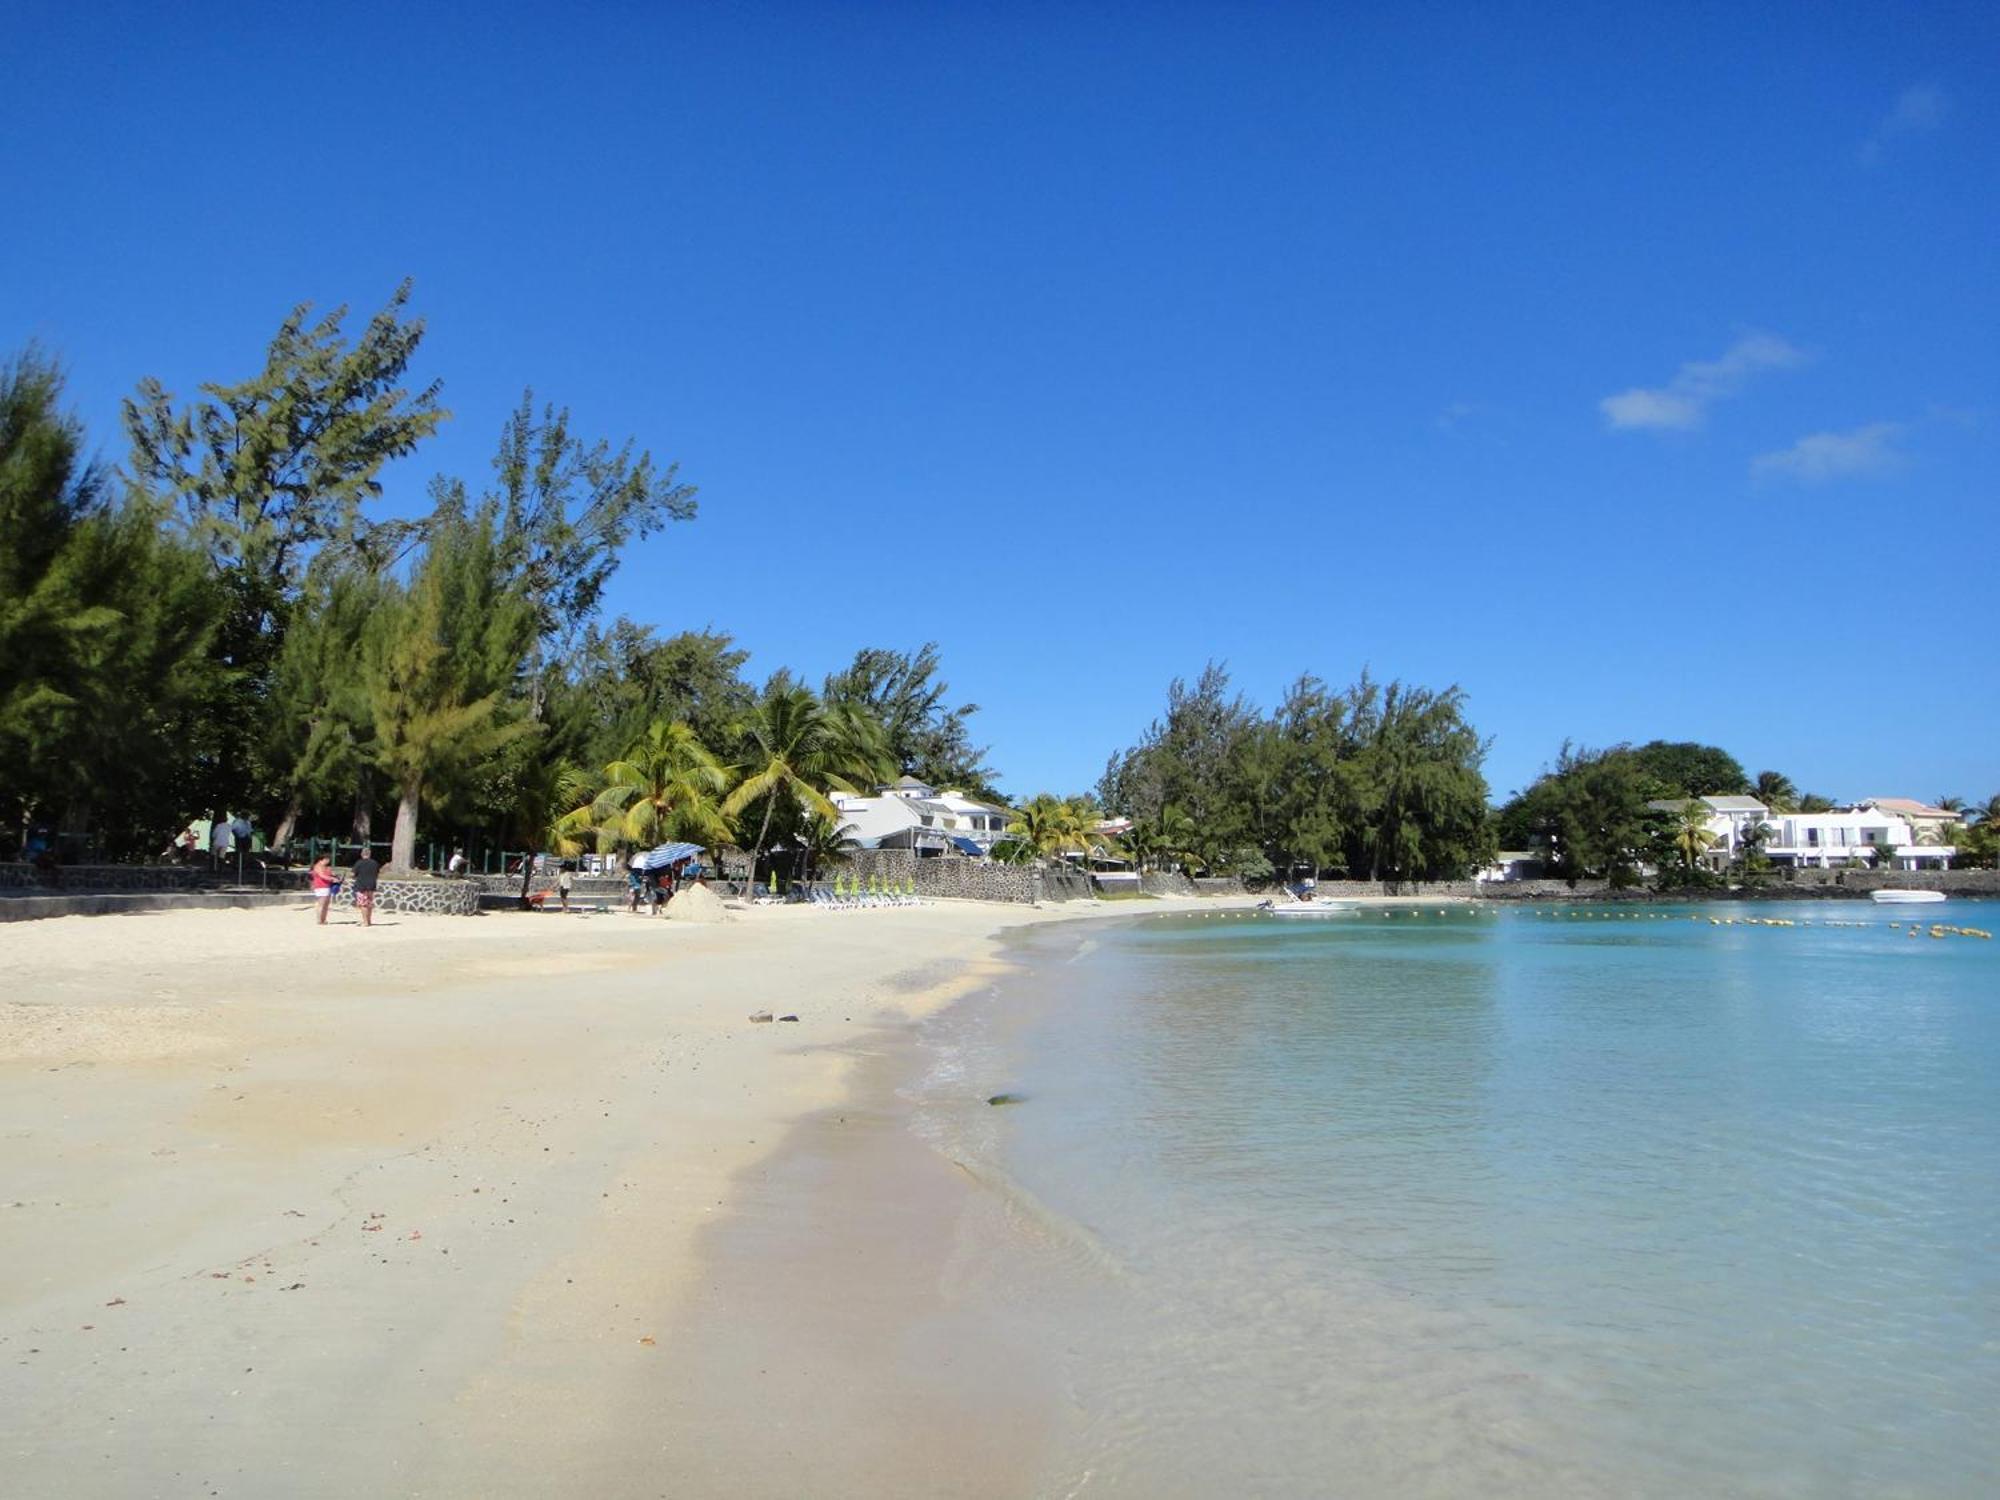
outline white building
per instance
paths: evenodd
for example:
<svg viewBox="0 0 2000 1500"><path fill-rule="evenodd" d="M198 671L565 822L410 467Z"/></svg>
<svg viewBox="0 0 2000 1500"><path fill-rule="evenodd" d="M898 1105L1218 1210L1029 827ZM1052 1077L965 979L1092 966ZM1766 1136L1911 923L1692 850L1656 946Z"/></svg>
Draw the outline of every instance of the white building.
<svg viewBox="0 0 2000 1500"><path fill-rule="evenodd" d="M1474 880L1483 883L1511 883L1542 878L1546 867L1546 856L1540 850L1501 850L1496 853L1490 862L1474 872Z"/></svg>
<svg viewBox="0 0 2000 1500"><path fill-rule="evenodd" d="M1909 821L1869 803L1834 812L1774 814L1769 820L1764 852L1774 863L1802 868L1830 868L1856 864L1895 869L1943 868L1956 850L1952 845L1921 843Z"/></svg>
<svg viewBox="0 0 2000 1500"><path fill-rule="evenodd" d="M1705 862L1718 867L1726 866L1737 859L1749 831L1768 822L1770 815L1768 807L1753 797L1729 795L1653 801L1647 805L1653 810L1679 816L1689 801L1700 803L1708 812L1705 825L1713 841L1703 858Z"/></svg>
<svg viewBox="0 0 2000 1500"><path fill-rule="evenodd" d="M905 848L929 855L952 853L983 857L1002 836L1013 815L1009 809L973 799L956 790L939 791L907 775L891 785L880 787L874 796L835 795L832 799L841 815L843 832L862 848Z"/></svg>
<svg viewBox="0 0 2000 1500"><path fill-rule="evenodd" d="M1964 820L1960 813L1927 804L1917 799L1897 797L1868 798L1856 806L1874 809L1905 820L1909 825L1914 844L1923 846L1948 844L1952 838L1951 830Z"/></svg>

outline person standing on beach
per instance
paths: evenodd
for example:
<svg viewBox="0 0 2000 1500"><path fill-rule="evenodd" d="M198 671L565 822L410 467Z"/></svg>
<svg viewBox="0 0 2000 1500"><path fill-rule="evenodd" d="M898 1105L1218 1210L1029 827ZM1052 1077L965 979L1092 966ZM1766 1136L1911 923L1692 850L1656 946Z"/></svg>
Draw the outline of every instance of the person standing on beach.
<svg viewBox="0 0 2000 1500"><path fill-rule="evenodd" d="M372 927L372 915L381 866L364 845L352 868L355 905L364 926Z"/></svg>
<svg viewBox="0 0 2000 1500"><path fill-rule="evenodd" d="M338 887L338 881L332 869L330 858L322 854L311 866L310 876L312 890L316 901L318 926L326 924L331 901Z"/></svg>
<svg viewBox="0 0 2000 1500"><path fill-rule="evenodd" d="M569 908L569 899L574 877L570 867L565 863L560 869L557 880L557 887L561 910L567 914Z"/></svg>
<svg viewBox="0 0 2000 1500"><path fill-rule="evenodd" d="M643 872L635 866L628 866L626 873L628 888L628 910L634 914L639 913L644 892L645 877Z"/></svg>

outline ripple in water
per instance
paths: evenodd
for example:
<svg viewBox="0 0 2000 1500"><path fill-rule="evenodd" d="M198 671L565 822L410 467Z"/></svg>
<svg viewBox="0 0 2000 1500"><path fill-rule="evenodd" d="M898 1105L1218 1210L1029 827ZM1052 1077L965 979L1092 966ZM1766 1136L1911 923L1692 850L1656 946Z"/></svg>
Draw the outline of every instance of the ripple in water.
<svg viewBox="0 0 2000 1500"><path fill-rule="evenodd" d="M1048 1491L1084 1495L1988 1495L2000 1491L2000 1273L2000 951L1972 940L1911 942L1885 921L1857 929L1718 927L1682 920L1553 918L1524 911L1388 917L1295 930L1252 919L1159 918L1103 934L1092 952L1067 952L932 1037L941 1067L920 1127L989 1180L1030 1255L995 1250L968 1273L1009 1317L1040 1324L1069 1390L1076 1431ZM981 1112L962 1104L982 1079L1032 1095L1024 1108ZM1757 910L1815 923L1827 908Z"/></svg>

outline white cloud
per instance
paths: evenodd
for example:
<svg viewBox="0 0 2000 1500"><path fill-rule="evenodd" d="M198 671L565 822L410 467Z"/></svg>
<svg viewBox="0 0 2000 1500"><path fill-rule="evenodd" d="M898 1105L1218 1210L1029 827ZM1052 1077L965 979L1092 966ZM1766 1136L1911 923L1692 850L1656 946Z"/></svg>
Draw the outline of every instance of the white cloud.
<svg viewBox="0 0 2000 1500"><path fill-rule="evenodd" d="M1894 445L1894 440L1904 429L1901 423L1884 422L1865 425L1847 432L1821 432L1802 437L1789 448L1759 455L1751 461L1753 477L1789 479L1810 484L1883 475L1901 467L1904 456Z"/></svg>
<svg viewBox="0 0 2000 1500"><path fill-rule="evenodd" d="M1876 165L1883 159L1891 142L1903 137L1934 131L1943 124L1949 101L1943 90L1933 84L1924 84L1906 88L1860 149L1859 158L1864 167Z"/></svg>
<svg viewBox="0 0 2000 1500"><path fill-rule="evenodd" d="M1782 338L1767 334L1752 334L1740 339L1717 360L1686 362L1663 388L1635 388L1603 398L1598 407L1612 429L1690 429L1700 425L1710 404L1737 392L1751 376L1765 370L1787 368L1804 362L1805 355Z"/></svg>

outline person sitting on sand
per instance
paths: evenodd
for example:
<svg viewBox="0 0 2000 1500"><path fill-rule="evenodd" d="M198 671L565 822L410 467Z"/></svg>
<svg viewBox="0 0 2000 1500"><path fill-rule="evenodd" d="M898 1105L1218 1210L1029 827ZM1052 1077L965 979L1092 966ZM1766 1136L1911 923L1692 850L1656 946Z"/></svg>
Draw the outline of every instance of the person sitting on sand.
<svg viewBox="0 0 2000 1500"><path fill-rule="evenodd" d="M325 925L332 899L338 888L338 879L333 873L330 857L322 855L312 864L310 873L311 887L316 901L318 925Z"/></svg>

